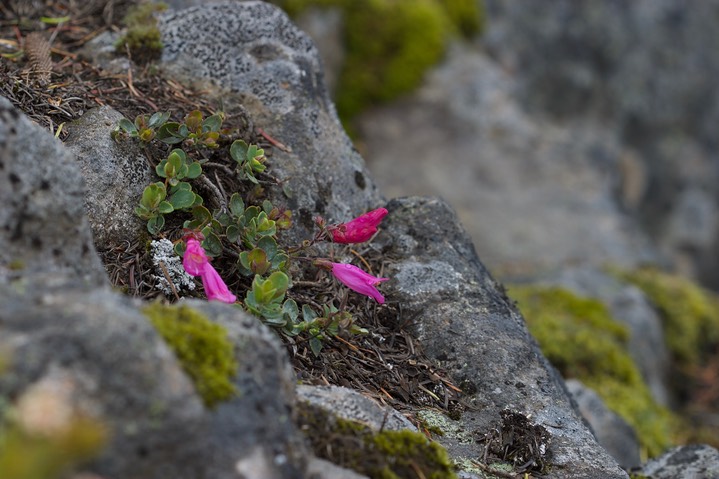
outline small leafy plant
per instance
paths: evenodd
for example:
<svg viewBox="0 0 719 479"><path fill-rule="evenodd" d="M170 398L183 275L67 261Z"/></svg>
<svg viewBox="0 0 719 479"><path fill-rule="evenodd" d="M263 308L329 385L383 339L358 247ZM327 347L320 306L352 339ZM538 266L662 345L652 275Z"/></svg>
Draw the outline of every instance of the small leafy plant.
<svg viewBox="0 0 719 479"><path fill-rule="evenodd" d="M113 133L114 140L135 139L146 145L153 141L168 148L167 156L159 161L154 169L159 179L146 187L135 210L137 216L147 221L147 230L152 236L161 237L182 228L182 237L175 242L174 251L181 258L184 270L190 275L201 279L207 299L236 304L237 299L211 262L215 260L222 261L226 271L238 273L235 281L246 288L241 306L287 336L305 336L312 353L319 355L327 338L348 334L366 334L367 330L357 325L352 315L331 301L323 305L316 303L298 305L296 299L289 296L292 285L290 266L293 261L312 261L316 267L330 271L342 284L383 304L385 300L375 285L388 278L375 277L350 264L335 263L328 259L299 256L320 242L355 243L367 241L377 232L377 226L388 210L381 208L343 224L327 225L320 217L316 221L319 230L313 238L289 249L281 246L278 235L292 225L292 213L263 198L263 184L281 184L267 172L267 157L263 149L242 139L233 139L231 130L223 129L224 113L220 112L206 117L199 111L192 111L180 122L170 121L170 113L141 114L132 122L123 118ZM225 176L222 184L215 174L216 184L205 174L206 168L219 168ZM226 185L236 189L228 195L225 191Z"/></svg>

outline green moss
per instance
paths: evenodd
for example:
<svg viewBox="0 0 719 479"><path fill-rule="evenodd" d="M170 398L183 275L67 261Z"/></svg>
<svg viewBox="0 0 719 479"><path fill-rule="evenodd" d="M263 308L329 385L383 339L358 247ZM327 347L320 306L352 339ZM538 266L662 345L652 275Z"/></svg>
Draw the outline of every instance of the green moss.
<svg viewBox="0 0 719 479"><path fill-rule="evenodd" d="M345 15L345 45L347 54L339 81L336 102L341 119L348 120L369 105L388 101L410 91L419 85L427 69L438 62L444 51L449 37L457 32L469 37L482 31L484 15L481 3L475 0L368 0L361 2L350 0L275 0L292 16L310 7L340 7Z"/></svg>
<svg viewBox="0 0 719 479"><path fill-rule="evenodd" d="M32 434L13 422L3 425L0 420L0 467L3 479L52 479L62 477L75 466L99 454L105 445L107 436L105 427L96 420L77 417L64 429L51 434Z"/></svg>
<svg viewBox="0 0 719 479"><path fill-rule="evenodd" d="M143 312L175 353L185 371L193 381L197 391L207 406L211 407L222 401L230 399L236 392L233 382L238 366L234 353L234 347L223 327L214 323L201 313L187 306L164 306L157 302L144 308Z"/></svg>
<svg viewBox="0 0 719 479"><path fill-rule="evenodd" d="M407 430L375 432L362 423L336 418L320 408L307 405L300 412L300 420L301 426L312 446L315 454L334 463L376 479L396 479L408 477L424 477L430 479L456 479L453 465L445 449L440 445L426 438L423 434Z"/></svg>
<svg viewBox="0 0 719 479"><path fill-rule="evenodd" d="M716 295L681 277L661 272L652 268L642 268L632 271L614 271L619 277L639 287L656 307L662 319L666 343L678 365L684 369L691 369L701 365L709 354L715 353L719 340L719 299Z"/></svg>
<svg viewBox="0 0 719 479"><path fill-rule="evenodd" d="M142 64L157 59L161 56L163 45L161 41L161 36L154 14L163 11L168 7L165 3L144 2L130 8L127 14L124 18L124 23L127 28L126 32L116 43L116 48L118 52L123 53L129 48L130 54L135 61Z"/></svg>
<svg viewBox="0 0 719 479"><path fill-rule="evenodd" d="M539 286L516 286L510 288L509 295L517 301L531 333L537 340L544 354L565 378L576 378L598 393L608 407L617 413L635 428L641 444L649 456L657 455L670 445L670 438L674 435L676 426L674 415L654 401L635 364L625 349L629 333L627 329L613 319L604 305L597 300L580 297L565 289Z"/></svg>

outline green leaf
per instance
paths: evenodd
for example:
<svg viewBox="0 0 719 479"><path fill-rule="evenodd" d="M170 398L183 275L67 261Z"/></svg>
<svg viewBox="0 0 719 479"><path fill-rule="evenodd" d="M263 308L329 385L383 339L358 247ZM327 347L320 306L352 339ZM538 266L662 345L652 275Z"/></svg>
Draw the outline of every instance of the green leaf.
<svg viewBox="0 0 719 479"><path fill-rule="evenodd" d="M241 197L238 193L234 193L230 199L229 206L230 212L234 215L239 217L244 214L245 210L245 206L243 201Z"/></svg>
<svg viewBox="0 0 719 479"><path fill-rule="evenodd" d="M157 131L157 138L161 141L167 144L175 144L180 143L186 138L182 136L179 131L180 127L180 124L175 122L169 122L162 125Z"/></svg>
<svg viewBox="0 0 719 479"><path fill-rule="evenodd" d="M271 283L272 288L276 290L275 294L273 295L273 299L277 299L283 296L286 292L289 286L289 277L284 273L280 271L275 271L268 277L267 281Z"/></svg>
<svg viewBox="0 0 719 479"><path fill-rule="evenodd" d="M248 147L247 143L242 140L235 140L232 144L230 148L230 154L233 159L240 165L242 165L246 162L247 156Z"/></svg>
<svg viewBox="0 0 719 479"><path fill-rule="evenodd" d="M302 306L302 312L303 320L308 323L312 322L314 319L318 317L317 313L308 305L306 304Z"/></svg>
<svg viewBox="0 0 719 479"><path fill-rule="evenodd" d="M164 183L160 182L156 182L149 185L143 190L141 201L141 205L150 210L153 210L157 208L160 202L164 200L166 196L166 189Z"/></svg>
<svg viewBox="0 0 719 479"><path fill-rule="evenodd" d="M299 314L297 303L291 299L287 299L283 304L282 310L284 315L294 323L297 319Z"/></svg>
<svg viewBox="0 0 719 479"><path fill-rule="evenodd" d="M203 206L195 206L192 210L193 219L197 221L204 226L207 223L212 220L212 215L208 209Z"/></svg>
<svg viewBox="0 0 719 479"><path fill-rule="evenodd" d="M58 25L62 23L66 22L70 20L70 16L56 17L49 17L43 16L39 18L41 22L48 25Z"/></svg>
<svg viewBox="0 0 719 479"><path fill-rule="evenodd" d="M323 349L323 345L322 341L318 338L316 337L312 337L309 341L310 348L315 357L319 357L322 349Z"/></svg>
<svg viewBox="0 0 719 479"><path fill-rule="evenodd" d="M148 220L147 225L148 232L152 235L157 235L162 229L165 223L164 216L160 215L155 217Z"/></svg>
<svg viewBox="0 0 719 479"><path fill-rule="evenodd" d="M235 225L231 225L227 227L226 232L227 239L232 243L236 243L239 239L240 231L239 227Z"/></svg>
<svg viewBox="0 0 719 479"><path fill-rule="evenodd" d="M252 291L254 295L254 299L260 304L270 303L273 297L277 291L269 280L263 280L260 275L255 275L252 285Z"/></svg>
<svg viewBox="0 0 719 479"><path fill-rule="evenodd" d="M204 204L204 200L199 194L195 194L195 201L193 202L193 206L201 206Z"/></svg>
<svg viewBox="0 0 719 479"><path fill-rule="evenodd" d="M167 214L172 212L174 211L174 207L173 206L170 202L166 201L162 201L158 206L158 211L163 214Z"/></svg>
<svg viewBox="0 0 719 479"><path fill-rule="evenodd" d="M169 118L170 114L169 112L155 112L150 118L148 123L148 127L152 128L156 128L160 126L166 122Z"/></svg>
<svg viewBox="0 0 719 479"><path fill-rule="evenodd" d="M247 254L248 267L253 273L263 275L270 268L270 264L267 260L267 254L263 250L259 248L255 248Z"/></svg>
<svg viewBox="0 0 719 479"><path fill-rule="evenodd" d="M155 215L148 209L144 206L143 205L139 205L134 209L134 213L139 217L146 220Z"/></svg>
<svg viewBox="0 0 719 479"><path fill-rule="evenodd" d="M184 175L189 179L194 179L198 177L202 174L202 168L200 163L196 161L192 163L188 166L188 168L187 173Z"/></svg>
<svg viewBox="0 0 719 479"><path fill-rule="evenodd" d="M185 119L185 123L190 131L195 133L199 132L202 122L203 114L198 110L194 110L187 114Z"/></svg>
<svg viewBox="0 0 719 479"><path fill-rule="evenodd" d="M186 182L177 182L170 190L170 194L183 190L188 191L192 191L192 187L190 183Z"/></svg>
<svg viewBox="0 0 719 479"><path fill-rule="evenodd" d="M257 247L262 249L266 254L267 258L271 259L274 258L278 250L278 246L276 241L273 237L269 236L265 236L258 241Z"/></svg>
<svg viewBox="0 0 719 479"><path fill-rule="evenodd" d="M177 255L181 258L184 256L185 248L186 250L186 245L184 241L178 241L174 246L174 250Z"/></svg>
<svg viewBox="0 0 719 479"><path fill-rule="evenodd" d="M215 132L219 131L222 124L222 118L221 114L214 114L207 118L203 123L203 129L202 127L203 132Z"/></svg>
<svg viewBox="0 0 719 479"><path fill-rule="evenodd" d="M129 134L135 133L133 134L137 135L137 129L135 125L127 119L126 118L122 118L119 122L119 127L121 128Z"/></svg>
<svg viewBox="0 0 719 479"><path fill-rule="evenodd" d="M155 167L156 174L162 178L167 178L165 171L165 167L167 163L167 159L164 159L160 161L160 163Z"/></svg>
<svg viewBox="0 0 719 479"><path fill-rule="evenodd" d="M195 200L195 194L191 191L180 189L174 193L170 196L169 201L174 208L179 210L180 209L187 208L192 206Z"/></svg>
<svg viewBox="0 0 719 479"><path fill-rule="evenodd" d="M201 243L203 247L209 256L215 257L222 254L222 246L220 238L213 232L209 232L206 236L205 240Z"/></svg>

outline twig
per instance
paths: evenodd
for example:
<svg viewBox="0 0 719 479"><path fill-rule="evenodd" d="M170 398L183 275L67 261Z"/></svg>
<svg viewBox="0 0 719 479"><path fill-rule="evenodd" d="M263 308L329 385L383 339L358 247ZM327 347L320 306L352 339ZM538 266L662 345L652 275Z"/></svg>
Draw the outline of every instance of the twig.
<svg viewBox="0 0 719 479"><path fill-rule="evenodd" d="M214 196L221 210L226 211L227 209L227 203L218 187L211 182L205 175L201 175L199 178L203 185L210 189Z"/></svg>
<svg viewBox="0 0 719 479"><path fill-rule="evenodd" d="M257 126L256 130L260 135L274 146L281 150L285 152L291 153L292 149L272 137L268 134L261 128Z"/></svg>
<svg viewBox="0 0 719 479"><path fill-rule="evenodd" d="M167 281L174 295L179 302L180 298L175 287L174 283L171 278L167 269L163 261L159 261L159 266L160 266Z"/></svg>

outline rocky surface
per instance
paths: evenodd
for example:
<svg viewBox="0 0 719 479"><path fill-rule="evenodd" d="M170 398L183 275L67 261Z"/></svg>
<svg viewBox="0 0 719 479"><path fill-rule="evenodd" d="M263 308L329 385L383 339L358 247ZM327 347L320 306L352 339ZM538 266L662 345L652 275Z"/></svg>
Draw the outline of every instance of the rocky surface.
<svg viewBox="0 0 719 479"><path fill-rule="evenodd" d="M300 228L295 230L299 238L306 238L313 229L313 215L321 215L330 221L341 221L380 205L381 197L362 159L353 146L340 124L324 83L321 65L316 47L307 35L295 27L283 12L269 3L251 2L214 4L169 13L162 17L163 65L176 76L196 81L210 81L225 91L235 95L234 102L241 102L257 125L288 148L275 148L272 164L274 175L286 180L293 196L286 203L294 213ZM232 106L228 96L222 96L231 113ZM204 35L210 25L213 36Z"/></svg>
<svg viewBox="0 0 719 479"><path fill-rule="evenodd" d="M142 194L144 188L155 180L155 174L150 167L138 144L134 142L115 142L107 132L115 128L123 116L112 108L106 106L89 111L78 120L68 126L69 135L65 143L80 164L80 170L85 181L85 208L91 227L95 244L98 249L107 250L124 242L131 242L145 232L145 222L134 214L134 208Z"/></svg>
<svg viewBox="0 0 719 479"><path fill-rule="evenodd" d="M477 257L470 239L447 204L437 199L409 198L390 201L384 231L375 239L384 254L396 260L388 267L387 274L394 279L387 283L388 299L402 303L404 313L413 318L414 330L426 353L450 371L467 395L471 408L464 412L461 419L465 431L480 435L494 428L512 428L512 422L526 423L527 429L534 431L538 443L534 448L545 452L534 458L538 466L543 461L553 464L549 477L619 478L627 476L597 443L573 407L560 376L548 363L529 334L523 319ZM445 436L435 438L455 457L476 457L484 447L476 442Z"/></svg>
<svg viewBox="0 0 719 479"><path fill-rule="evenodd" d="M622 150L615 138L590 124L562 126L541 121L527 114L515 98L516 79L481 52L467 46L456 45L448 54L444 62L427 75L424 85L409 97L390 105L372 110L360 117L358 129L363 137L363 152L381 187L390 197L411 194L441 196L454 206L487 265L502 274L517 274L553 268L556 264L587 261L597 264L609 261L629 265L656 258L648 240L612 198L618 181L616 170Z"/></svg>
<svg viewBox="0 0 719 479"><path fill-rule="evenodd" d="M640 466L640 448L636 434L632 427L618 415L606 407L597 393L583 385L579 380L566 380L566 385L582 416L590 425L597 440L618 463L626 470Z"/></svg>
<svg viewBox="0 0 719 479"><path fill-rule="evenodd" d="M688 445L674 448L657 458L651 460L638 471L638 473L655 479L693 479L697 478L710 479L719 478L719 450L706 445Z"/></svg>
<svg viewBox="0 0 719 479"><path fill-rule="evenodd" d="M70 407L105 423L113 435L106 451L86 468L96 474L121 477L245 477L249 478L350 477L357 476L311 457L293 422L296 397L287 359L279 343L258 321L229 306L195 301L187 303L226 329L240 368L232 379L240 394L212 409L205 407L170 350L131 301L96 285L106 284L83 213L82 181L69 153L39 128L31 148L20 147L14 125L35 128L6 102L0 104L0 193L8 206L0 218L0 350L9 350L14 362L0 379L0 394L15 399L38 389L67 390ZM628 477L595 439L574 408L561 378L545 359L527 331L524 320L478 258L471 241L452 209L441 200L429 198L394 199L376 244L387 259L387 300L400 306L426 352L452 373L467 396L468 408L452 424L463 433L436 437L458 461L482 455L487 444L511 437L517 446L514 466L547 469L549 478L624 478ZM224 98L228 113L244 107L258 126L286 145L273 148L272 169L296 194L286 202L299 216L297 236L304 237L315 214L342 221L381 202L377 187L339 124L325 88L315 46L280 11L263 2L233 2L170 12L163 17L164 68L187 80L213 86ZM630 260L647 253L615 205L606 200L612 177L601 169L582 169L576 176L566 172L593 155L612 158L617 147L608 137L590 133L574 146L575 135L584 130L544 129L506 101L503 73L481 58L462 75L470 86L477 69L490 71L491 95L470 88L456 98L456 110L447 121L461 132L468 118L489 122L485 137L470 128L468 134L499 141L494 159L511 150L545 149L543 159L534 170L509 162L493 177L480 167L478 177L530 185L535 177L562 182L561 202L546 186L532 190L559 209L553 221L590 219L576 227L580 245L561 242L570 252L552 251L560 258L580 257L591 245L610 259ZM370 424L383 424L386 412L351 393L300 387L301 400L321 402L336 410L358 409ZM542 239L544 229L534 226L524 240L541 257L534 234L546 244L565 239L553 234ZM494 239L486 250L509 259L511 251ZM474 113L478 105L498 113L496 119ZM392 415L392 427L407 426L400 416ZM530 140L513 137L514 128L529 134ZM554 152L561 158L560 166L549 161ZM467 156L478 144L462 145ZM539 213L532 209L522 217L529 220ZM466 178L453 176L458 189ZM64 190L67 196L42 194Z"/></svg>
<svg viewBox="0 0 719 479"><path fill-rule="evenodd" d="M655 400L661 405L669 405L673 402L669 387L670 355L666 345L661 321L653 307L641 291L635 287L619 280L603 270L590 267L568 267L558 272L536 279L539 282L568 288L580 296L596 298L605 304L614 319L628 327L630 333L627 348L630 355L639 369Z"/></svg>
<svg viewBox="0 0 719 479"><path fill-rule="evenodd" d="M94 250L92 237L84 211L84 185L82 177L76 167L72 154L53 138L23 115L4 98L0 98L0 197L3 207L0 211L0 236L2 240L0 251L0 282L20 271L25 278L37 272L43 275L52 274L61 280L63 276L70 275L78 281L94 284L107 283L103 268Z"/></svg>

